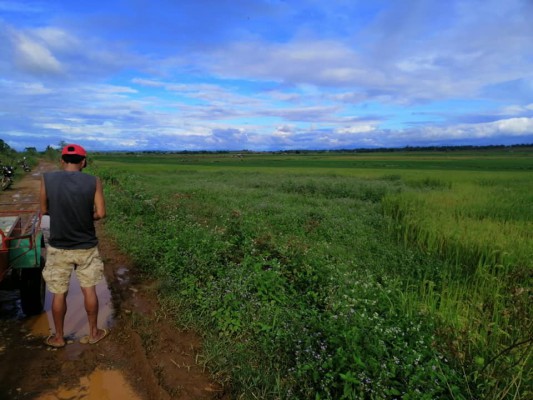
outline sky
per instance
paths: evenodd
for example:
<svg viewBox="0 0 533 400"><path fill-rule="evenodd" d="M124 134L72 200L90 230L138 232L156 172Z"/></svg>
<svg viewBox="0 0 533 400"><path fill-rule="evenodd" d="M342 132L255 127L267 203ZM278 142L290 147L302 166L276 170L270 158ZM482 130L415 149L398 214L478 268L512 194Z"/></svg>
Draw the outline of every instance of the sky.
<svg viewBox="0 0 533 400"><path fill-rule="evenodd" d="M533 144L533 0L156 0L28 1L0 0L0 139L19 152L31 146L40 151L63 142L80 144L90 151L219 151L325 150L417 146Z"/></svg>

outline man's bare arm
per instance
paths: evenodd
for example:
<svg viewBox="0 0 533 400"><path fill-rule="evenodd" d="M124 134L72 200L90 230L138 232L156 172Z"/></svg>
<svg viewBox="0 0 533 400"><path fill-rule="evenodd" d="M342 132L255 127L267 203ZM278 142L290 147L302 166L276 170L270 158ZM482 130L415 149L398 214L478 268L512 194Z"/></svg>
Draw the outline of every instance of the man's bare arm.
<svg viewBox="0 0 533 400"><path fill-rule="evenodd" d="M106 210L102 184L99 178L97 178L95 195L94 200L94 206L93 219L98 220L104 218L106 215Z"/></svg>
<svg viewBox="0 0 533 400"><path fill-rule="evenodd" d="M42 215L44 215L48 213L48 204L46 190L44 180L44 176L41 176L40 197L40 210Z"/></svg>

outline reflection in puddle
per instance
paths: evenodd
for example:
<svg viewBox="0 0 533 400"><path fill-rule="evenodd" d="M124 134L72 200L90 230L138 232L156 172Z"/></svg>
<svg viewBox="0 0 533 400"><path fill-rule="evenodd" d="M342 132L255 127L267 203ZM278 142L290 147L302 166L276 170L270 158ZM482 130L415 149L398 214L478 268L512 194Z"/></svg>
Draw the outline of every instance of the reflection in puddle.
<svg viewBox="0 0 533 400"><path fill-rule="evenodd" d="M127 274L129 271L127 267L119 267L116 272L117 278L120 283L127 283L129 278L128 278Z"/></svg>
<svg viewBox="0 0 533 400"><path fill-rule="evenodd" d="M62 387L53 393L46 393L35 400L138 400L139 398L120 372L115 370L104 370L96 369L90 376L81 378L78 388L66 388Z"/></svg>
<svg viewBox="0 0 533 400"><path fill-rule="evenodd" d="M0 290L0 319L13 319L22 318L23 314L20 305L20 298L19 291L14 289L10 290Z"/></svg>
<svg viewBox="0 0 533 400"><path fill-rule="evenodd" d="M89 328L86 314L84 306L84 300L79 283L74 272L71 277L68 296L67 297L67 311L64 329L65 337L73 338L77 339L89 333ZM47 291L44 308L45 312L37 316L29 318L25 324L26 328L30 329L34 336L47 336L51 334L55 331L51 309L52 294ZM98 327L109 327L112 317L113 310L112 306L111 295L106 283L104 279L96 286L96 290L99 300Z"/></svg>

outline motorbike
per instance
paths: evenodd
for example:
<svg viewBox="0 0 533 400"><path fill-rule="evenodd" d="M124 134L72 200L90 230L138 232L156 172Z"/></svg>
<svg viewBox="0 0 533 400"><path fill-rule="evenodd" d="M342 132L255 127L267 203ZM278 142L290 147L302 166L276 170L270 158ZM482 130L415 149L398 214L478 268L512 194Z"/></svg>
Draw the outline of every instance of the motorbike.
<svg viewBox="0 0 533 400"><path fill-rule="evenodd" d="M20 163L19 163L21 167L22 167L25 172L31 172L31 168L29 164L27 162L25 156Z"/></svg>
<svg viewBox="0 0 533 400"><path fill-rule="evenodd" d="M10 187L13 182L14 176L14 167L9 165L4 165L2 166L1 167L1 174L0 186L1 190L5 190Z"/></svg>

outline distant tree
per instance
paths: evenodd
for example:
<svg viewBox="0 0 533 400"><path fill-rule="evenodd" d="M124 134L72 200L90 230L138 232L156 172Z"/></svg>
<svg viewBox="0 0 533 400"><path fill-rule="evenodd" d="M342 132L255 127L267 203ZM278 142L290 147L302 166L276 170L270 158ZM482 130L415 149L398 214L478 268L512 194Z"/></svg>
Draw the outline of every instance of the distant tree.
<svg viewBox="0 0 533 400"><path fill-rule="evenodd" d="M24 151L29 155L32 156L37 154L37 149L34 147L26 147Z"/></svg>
<svg viewBox="0 0 533 400"><path fill-rule="evenodd" d="M16 150L10 147L4 140L0 139L0 162L6 163L10 163L16 155Z"/></svg>
<svg viewBox="0 0 533 400"><path fill-rule="evenodd" d="M43 154L47 159L56 161L60 156L60 151L49 145L48 145L43 153Z"/></svg>
<svg viewBox="0 0 533 400"><path fill-rule="evenodd" d="M0 152L3 153L8 153L12 150L11 148L4 140L0 139Z"/></svg>

